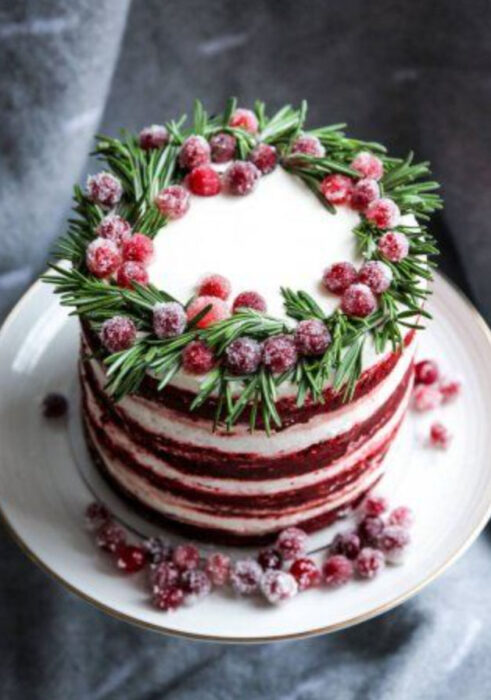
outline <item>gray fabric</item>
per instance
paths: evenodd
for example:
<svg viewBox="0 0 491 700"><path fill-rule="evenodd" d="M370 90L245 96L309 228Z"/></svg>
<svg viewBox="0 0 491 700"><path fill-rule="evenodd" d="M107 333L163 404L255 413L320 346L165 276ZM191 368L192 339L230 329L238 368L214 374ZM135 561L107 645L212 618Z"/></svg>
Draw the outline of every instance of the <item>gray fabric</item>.
<svg viewBox="0 0 491 700"><path fill-rule="evenodd" d="M103 129L114 134L119 126L133 128L171 117L190 107L194 96L204 97L210 110L219 109L228 95L237 93L245 105L259 96L276 106L309 98L312 124L349 119L354 132L382 140L398 153L414 147L419 157L432 159L436 175L443 183L447 207L434 228L444 248L443 266L464 289L470 290L485 313L491 312L489 220L491 215L488 117L491 105L490 5L486 2L379 0L376 4L360 0L281 0L250 0L246 4L223 0L135 0L126 21L127 3L123 0L42 0L27 2L0 0L0 113L0 303L4 312L44 263L50 241L58 234L69 207L71 184L82 174L91 136L101 120ZM5 534L0 534L0 628L0 698L39 699L232 699L280 698L284 700L405 699L489 698L491 677L487 662L491 651L488 583L491 573L488 532L461 561L420 596L379 619L324 638L243 649L169 639L113 620L70 595L30 564ZM118 51L125 26L120 58Z"/></svg>

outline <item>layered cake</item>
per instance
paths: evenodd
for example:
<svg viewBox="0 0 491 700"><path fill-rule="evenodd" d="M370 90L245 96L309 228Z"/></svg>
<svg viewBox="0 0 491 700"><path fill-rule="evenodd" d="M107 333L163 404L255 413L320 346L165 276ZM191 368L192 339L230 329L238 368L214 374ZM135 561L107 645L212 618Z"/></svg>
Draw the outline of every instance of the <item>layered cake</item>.
<svg viewBox="0 0 491 700"><path fill-rule="evenodd" d="M261 102L254 111L238 109L232 99L221 115L210 118L197 102L192 126L179 119L118 140L100 136L95 152L105 163L103 171L90 177L85 191L75 188L76 215L59 247L60 257L70 259L70 267L54 265L49 280L80 316L82 331L80 373L85 434L94 463L115 488L144 513L204 539L241 544L265 541L292 524L310 532L325 526L357 504L383 475L384 458L406 414L411 391L416 335L423 324L434 243L424 223L440 203L427 180L428 166L387 156L384 147L345 136L339 125L307 131L304 108L285 107L269 119Z"/></svg>

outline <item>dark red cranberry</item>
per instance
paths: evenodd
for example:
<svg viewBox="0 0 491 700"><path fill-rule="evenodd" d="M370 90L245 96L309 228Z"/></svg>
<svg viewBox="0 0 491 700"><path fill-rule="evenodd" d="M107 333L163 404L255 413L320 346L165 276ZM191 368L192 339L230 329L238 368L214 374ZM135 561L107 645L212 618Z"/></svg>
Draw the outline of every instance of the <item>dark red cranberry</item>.
<svg viewBox="0 0 491 700"><path fill-rule="evenodd" d="M300 592L316 586L320 583L321 577L321 573L318 567L312 559L305 557L297 559L293 562L290 568L290 574L296 579L298 586Z"/></svg>
<svg viewBox="0 0 491 700"><path fill-rule="evenodd" d="M144 549L139 546L123 544L117 548L115 553L116 557L116 567L125 573L131 574L135 573L143 569L146 563L146 553Z"/></svg>
<svg viewBox="0 0 491 700"><path fill-rule="evenodd" d="M281 569L283 564L283 556L279 550L275 548L271 547L266 549L261 550L258 555L257 560L260 565L264 570L275 569Z"/></svg>

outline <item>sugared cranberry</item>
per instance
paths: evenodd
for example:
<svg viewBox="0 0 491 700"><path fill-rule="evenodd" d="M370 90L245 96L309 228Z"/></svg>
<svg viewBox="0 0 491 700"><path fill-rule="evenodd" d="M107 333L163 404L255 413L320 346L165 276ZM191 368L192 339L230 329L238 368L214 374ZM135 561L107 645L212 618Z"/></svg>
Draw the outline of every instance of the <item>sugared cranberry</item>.
<svg viewBox="0 0 491 700"><path fill-rule="evenodd" d="M180 571L172 561L162 561L152 566L150 573L150 584L154 592L158 590L164 590L169 588L178 584L180 577Z"/></svg>
<svg viewBox="0 0 491 700"><path fill-rule="evenodd" d="M158 609L167 612L173 611L179 608L184 603L184 594L181 588L177 586L172 586L164 589L159 589L154 592L152 598L152 604Z"/></svg>
<svg viewBox="0 0 491 700"><path fill-rule="evenodd" d="M100 333L100 339L105 348L111 353L119 352L127 349L133 345L136 339L136 327L134 323L130 318L122 316L116 316L105 321L102 325Z"/></svg>
<svg viewBox="0 0 491 700"><path fill-rule="evenodd" d="M379 516L386 512L388 508L388 503L387 499L382 496L377 496L369 495L363 502L361 506L362 512L367 516Z"/></svg>
<svg viewBox="0 0 491 700"><path fill-rule="evenodd" d="M198 135L194 135L187 138L182 145L179 152L179 163L180 167L186 170L191 170L199 166L208 164L210 162L211 154L210 146L204 137Z"/></svg>
<svg viewBox="0 0 491 700"><path fill-rule="evenodd" d="M372 291L366 284L356 283L350 286L343 294L341 300L341 308L348 316L365 317L369 315L375 311L377 307L377 301Z"/></svg>
<svg viewBox="0 0 491 700"><path fill-rule="evenodd" d="M91 201L104 207L114 207L120 200L123 193L123 189L120 180L108 172L100 172L95 175L89 176L87 180L87 196Z"/></svg>
<svg viewBox="0 0 491 700"><path fill-rule="evenodd" d="M386 291L390 286L392 282L393 276L392 272L389 266L382 262L378 261L368 261L363 264L360 270L358 277L359 282L368 286L374 294L380 294Z"/></svg>
<svg viewBox="0 0 491 700"><path fill-rule="evenodd" d="M149 277L147 271L144 266L140 263L132 261L126 261L118 270L116 280L118 285L123 288L132 289L135 283L142 286L148 285Z"/></svg>
<svg viewBox="0 0 491 700"><path fill-rule="evenodd" d="M212 349L208 347L204 341L198 340L193 340L184 349L182 355L182 364L185 371L191 374L201 375L210 371L213 367L215 363L215 358Z"/></svg>
<svg viewBox="0 0 491 700"><path fill-rule="evenodd" d="M442 403L446 404L450 402L456 398L460 395L462 386L460 381L451 379L443 378L440 383L439 388L442 399Z"/></svg>
<svg viewBox="0 0 491 700"><path fill-rule="evenodd" d="M188 570L197 568L199 564L200 554L196 546L189 544L183 544L178 546L174 549L172 560L177 567L182 570Z"/></svg>
<svg viewBox="0 0 491 700"><path fill-rule="evenodd" d="M92 274L99 278L107 278L116 272L122 261L122 257L118 246L111 240L99 237L91 242L87 247L86 252L86 261L87 267Z"/></svg>
<svg viewBox="0 0 491 700"><path fill-rule="evenodd" d="M297 351L294 337L289 335L279 335L268 338L264 343L263 348L263 365L274 374L280 374L292 368L295 364L297 360Z"/></svg>
<svg viewBox="0 0 491 700"><path fill-rule="evenodd" d="M123 544L122 546L118 547L115 553L116 555L116 565L122 572L130 574L135 573L143 569L146 563L146 552L141 546Z"/></svg>
<svg viewBox="0 0 491 700"><path fill-rule="evenodd" d="M55 392L47 394L43 399L42 404L42 411L45 418L50 419L55 419L63 417L67 413L68 407L68 402L65 396L59 393L53 393Z"/></svg>
<svg viewBox="0 0 491 700"><path fill-rule="evenodd" d="M330 204L337 205L345 204L350 198L353 186L353 181L347 176L340 174L330 174L325 177L320 184L319 188L324 197Z"/></svg>
<svg viewBox="0 0 491 700"><path fill-rule="evenodd" d="M213 274L205 277L200 283L198 290L198 296L206 296L217 297L225 301L230 296L231 290L231 285L229 280L223 276L218 274Z"/></svg>
<svg viewBox="0 0 491 700"><path fill-rule="evenodd" d="M261 550L258 555L257 560L260 565L264 570L273 569L281 569L283 564L283 556L279 550L273 547L272 547Z"/></svg>
<svg viewBox="0 0 491 700"><path fill-rule="evenodd" d="M384 525L383 520L377 516L370 516L366 515L360 522L357 529L357 533L361 541L362 545L368 545L375 546L378 537L382 532Z"/></svg>
<svg viewBox="0 0 491 700"><path fill-rule="evenodd" d="M230 557L220 552L210 554L207 558L204 569L208 576L214 586L219 587L223 586L229 581L231 562Z"/></svg>
<svg viewBox="0 0 491 700"><path fill-rule="evenodd" d="M291 148L291 154L303 154L316 157L323 157L325 154L325 150L319 139L317 137L308 135L302 135L295 140ZM300 162L301 159L295 158L295 162Z"/></svg>
<svg viewBox="0 0 491 700"><path fill-rule="evenodd" d="M429 360L424 360L415 364L415 383L429 385L434 384L439 378L439 370L436 362Z"/></svg>
<svg viewBox="0 0 491 700"><path fill-rule="evenodd" d="M359 554L361 547L361 541L359 536L353 532L346 532L344 533L338 533L333 540L329 548L330 553L343 555L351 560L355 559Z"/></svg>
<svg viewBox="0 0 491 700"><path fill-rule="evenodd" d="M232 374L240 375L254 373L257 369L261 361L262 351L262 347L260 343L254 339L245 336L236 339L225 349L225 364Z"/></svg>
<svg viewBox="0 0 491 700"><path fill-rule="evenodd" d="M122 545L126 543L126 533L119 525L109 518L97 529L95 541L97 546L101 549L107 552L114 553Z"/></svg>
<svg viewBox="0 0 491 700"><path fill-rule="evenodd" d="M436 422L431 425L430 430L430 444L435 447L446 450L449 447L452 437L449 431L441 422Z"/></svg>
<svg viewBox="0 0 491 700"><path fill-rule="evenodd" d="M124 242L130 238L131 234L131 227L130 223L118 215L113 214L109 214L101 220L95 231L98 237L110 240L118 246L121 247Z"/></svg>
<svg viewBox="0 0 491 700"><path fill-rule="evenodd" d="M398 525L403 527L408 528L412 526L414 522L414 516L410 508L406 506L399 506L392 510L389 515L388 520L388 525Z"/></svg>
<svg viewBox="0 0 491 700"><path fill-rule="evenodd" d="M277 152L275 147L265 143L260 143L253 149L249 155L249 159L263 175L271 173L275 168L277 164Z"/></svg>
<svg viewBox="0 0 491 700"><path fill-rule="evenodd" d="M195 195L205 197L214 196L220 193L221 189L221 179L219 173L210 166L206 165L202 165L194 168L189 174L186 179L186 183L190 191Z"/></svg>
<svg viewBox="0 0 491 700"><path fill-rule="evenodd" d="M299 528L291 526L279 533L276 542L276 547L281 553L285 561L290 561L301 557L305 554L308 540L307 534Z"/></svg>
<svg viewBox="0 0 491 700"><path fill-rule="evenodd" d="M296 579L289 573L283 571L271 569L265 572L261 579L260 585L261 591L267 601L273 604L278 604L287 601L296 595L298 591L298 585Z"/></svg>
<svg viewBox="0 0 491 700"><path fill-rule="evenodd" d="M290 574L294 577L297 582L299 591L304 591L319 584L321 579L321 573L318 567L312 559L305 557L294 560L290 568Z"/></svg>
<svg viewBox="0 0 491 700"><path fill-rule="evenodd" d="M142 545L147 553L147 557L152 567L154 567L165 561L166 563L172 559L173 547L163 538L159 536L154 536L144 540Z"/></svg>
<svg viewBox="0 0 491 700"><path fill-rule="evenodd" d="M383 257L391 262L397 263L406 258L409 252L409 241L406 235L399 232L389 231L382 235L378 242L377 246L380 253Z"/></svg>
<svg viewBox="0 0 491 700"><path fill-rule="evenodd" d="M265 313L267 309L266 301L264 299L260 294L254 291L243 291L235 299L233 303L232 309L234 313L241 309L247 308L252 309L260 313Z"/></svg>
<svg viewBox="0 0 491 700"><path fill-rule="evenodd" d="M378 547L384 555L387 562L393 564L401 564L404 558L411 538L408 530L399 525L386 525L378 540Z"/></svg>
<svg viewBox="0 0 491 700"><path fill-rule="evenodd" d="M387 229L393 227L399 222L400 212L398 207L393 200L386 198L380 198L371 202L368 206L365 212L365 217L379 229Z"/></svg>
<svg viewBox="0 0 491 700"><path fill-rule="evenodd" d="M139 144L141 149L146 150L159 149L166 145L169 139L168 131L164 125L153 124L142 129L139 134Z"/></svg>
<svg viewBox="0 0 491 700"><path fill-rule="evenodd" d="M111 514L105 505L97 501L92 503L86 508L85 515L85 525L87 530L94 532L97 530L106 522L111 518Z"/></svg>
<svg viewBox="0 0 491 700"><path fill-rule="evenodd" d="M322 570L323 579L325 584L329 587L336 587L341 586L347 583L352 579L354 570L352 561L345 556L339 554L329 556L324 563Z"/></svg>
<svg viewBox="0 0 491 700"><path fill-rule="evenodd" d="M155 305L153 309L153 329L158 338L171 338L181 335L185 330L187 323L187 315L182 305L177 302L163 302Z"/></svg>
<svg viewBox="0 0 491 700"><path fill-rule="evenodd" d="M184 601L186 605L194 605L210 593L212 587L210 579L205 571L195 569L193 570L188 570L183 573L180 580L181 587L184 593Z"/></svg>
<svg viewBox="0 0 491 700"><path fill-rule="evenodd" d="M260 172L253 163L244 161L234 161L227 169L224 174L223 179L224 189L231 195L243 196L252 192L255 188L260 176Z"/></svg>
<svg viewBox="0 0 491 700"><path fill-rule="evenodd" d="M413 405L414 409L420 412L427 412L436 409L442 403L442 396L437 386L420 384L413 389Z"/></svg>
<svg viewBox="0 0 491 700"><path fill-rule="evenodd" d="M263 571L260 565L252 559L246 559L237 561L232 565L230 573L230 582L233 589L237 594L245 596L253 594L259 589L259 585L263 574Z"/></svg>
<svg viewBox="0 0 491 700"><path fill-rule="evenodd" d="M230 315L230 311L226 303L220 298L212 296L199 296L191 302L187 308L187 317L190 322L207 307L211 307L199 320L196 325L199 328L205 328L214 323L227 319Z"/></svg>
<svg viewBox="0 0 491 700"><path fill-rule="evenodd" d="M190 203L190 196L188 191L183 187L179 185L171 185L161 190L155 199L155 204L162 215L167 217L172 220L179 219L185 215L189 209Z"/></svg>
<svg viewBox="0 0 491 700"><path fill-rule="evenodd" d="M352 284L356 282L358 274L354 265L348 262L337 262L339 263L334 263L324 270L322 281L325 287L331 292L335 294L341 294Z"/></svg>
<svg viewBox="0 0 491 700"><path fill-rule="evenodd" d="M237 108L229 120L229 126L236 128L241 128L248 132L253 134L257 133L259 127L258 120L253 111L245 108Z"/></svg>
<svg viewBox="0 0 491 700"><path fill-rule="evenodd" d="M148 265L151 261L154 255L154 245L152 239L141 233L136 233L123 243L123 259L126 261L132 261L141 263L144 265Z"/></svg>
<svg viewBox="0 0 491 700"><path fill-rule="evenodd" d="M355 569L357 576L363 579L371 579L378 575L385 567L385 559L383 553L377 549L369 547L363 548L355 561Z"/></svg>
<svg viewBox="0 0 491 700"><path fill-rule="evenodd" d="M358 181L354 186L351 192L349 202L351 208L357 211L365 211L369 204L380 196L380 190L376 180L367 178L365 178Z"/></svg>
<svg viewBox="0 0 491 700"><path fill-rule="evenodd" d="M384 170L382 161L374 155L368 152L360 152L351 163L351 168L359 173L364 178L369 178L377 181L382 178Z"/></svg>
<svg viewBox="0 0 491 700"><path fill-rule="evenodd" d="M297 350L300 355L311 356L318 356L323 355L326 350L329 346L331 342L331 336L329 331L324 323L317 319L304 320L299 322L295 331L295 341Z"/></svg>
<svg viewBox="0 0 491 700"><path fill-rule="evenodd" d="M231 134L225 132L221 132L214 135L210 140L211 154L211 158L214 163L219 163L219 164L228 162L234 158L237 144L236 138Z"/></svg>

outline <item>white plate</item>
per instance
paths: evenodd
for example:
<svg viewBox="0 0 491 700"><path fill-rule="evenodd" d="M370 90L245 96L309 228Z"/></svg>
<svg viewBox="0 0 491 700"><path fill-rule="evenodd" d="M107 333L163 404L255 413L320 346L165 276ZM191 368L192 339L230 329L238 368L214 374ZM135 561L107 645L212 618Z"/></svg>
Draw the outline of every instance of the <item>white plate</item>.
<svg viewBox="0 0 491 700"><path fill-rule="evenodd" d="M366 620L401 603L437 577L470 545L487 522L491 508L490 436L486 418L491 412L490 332L470 303L442 277L437 278L430 308L435 318L421 338L420 356L436 357L451 374L459 373L465 388L461 399L426 416L410 415L387 460L388 473L379 489L395 504L409 504L416 513L412 550L404 566L390 568L371 583L354 583L335 591L312 590L277 608L215 592L195 608L184 608L173 614L160 613L148 605L145 587L139 577L123 577L96 550L83 528L83 512L91 497L90 489L107 500L120 518L138 531L156 531L135 516L103 485L88 464L78 432L78 412L73 404L70 423L43 420L39 404L49 391L73 392L78 346L77 320L68 317L48 287L36 282L10 316L0 334L0 487L2 515L16 540L40 566L86 600L123 619L159 631L200 639L246 642L296 638L332 631ZM456 435L447 453L429 448L425 442L430 421L442 419ZM314 539L315 547L325 539L325 533ZM330 527L329 539L336 530Z"/></svg>

